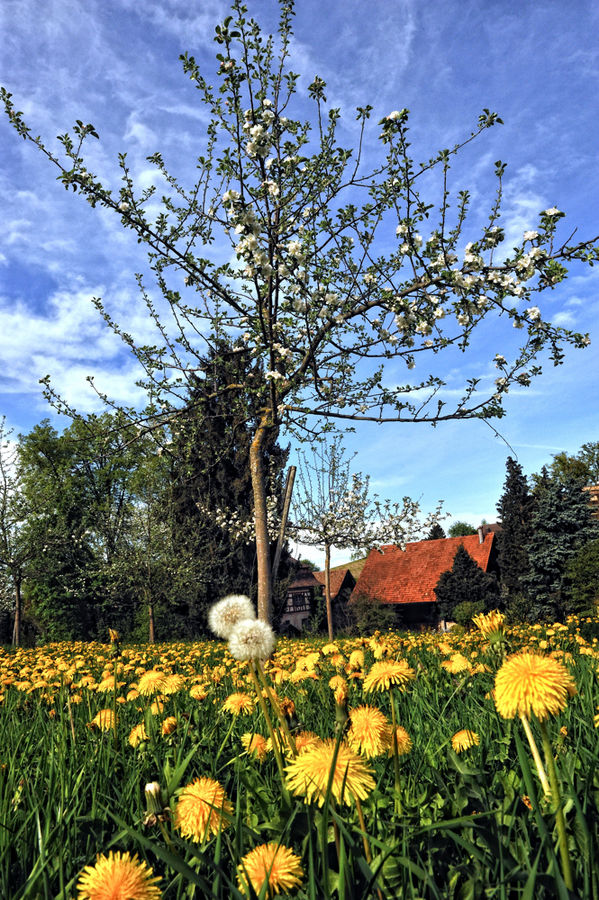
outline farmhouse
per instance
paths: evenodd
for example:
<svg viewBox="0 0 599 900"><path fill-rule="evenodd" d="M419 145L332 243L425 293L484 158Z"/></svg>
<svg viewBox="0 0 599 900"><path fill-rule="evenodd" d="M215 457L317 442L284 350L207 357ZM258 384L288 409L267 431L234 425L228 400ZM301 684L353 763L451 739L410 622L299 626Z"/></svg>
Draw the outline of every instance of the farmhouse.
<svg viewBox="0 0 599 900"><path fill-rule="evenodd" d="M331 592L335 629L343 629L348 623L347 603L359 598L365 598L382 603L393 608L398 625L408 627L435 627L438 622L434 589L442 573L451 569L456 551L461 544L484 572L498 573L497 560L496 532L500 530L500 525L481 525L476 535L408 543L404 550L394 545L386 545L373 551L364 559L331 568ZM316 608L317 599L324 593L325 572L312 572L308 567L301 567L289 588L280 626L282 631L302 631Z"/></svg>
<svg viewBox="0 0 599 900"><path fill-rule="evenodd" d="M285 608L281 617L280 630L285 631L295 630L300 631L305 627L311 615L315 612L317 600L320 596L324 596L325 571L314 572L307 567L301 567L288 590ZM362 559L331 568L330 573L330 586L335 628L343 628L346 624L348 602L357 579L366 561Z"/></svg>
<svg viewBox="0 0 599 900"><path fill-rule="evenodd" d="M476 535L408 543L403 550L392 544L370 552L352 593L352 599L365 597L393 607L399 624L408 627L436 626L438 622L434 589L442 573L452 568L455 553L461 544L484 572L497 572L497 552L495 532L498 526L482 525Z"/></svg>

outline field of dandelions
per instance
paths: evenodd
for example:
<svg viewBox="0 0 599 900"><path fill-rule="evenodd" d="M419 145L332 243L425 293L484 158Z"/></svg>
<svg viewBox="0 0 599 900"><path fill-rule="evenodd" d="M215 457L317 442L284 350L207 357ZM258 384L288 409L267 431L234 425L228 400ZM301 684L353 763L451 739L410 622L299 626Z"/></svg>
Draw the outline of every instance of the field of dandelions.
<svg viewBox="0 0 599 900"><path fill-rule="evenodd" d="M275 639L244 597L224 600L212 610L211 625L219 638L204 642L122 646L115 631L105 643L56 643L33 649L0 650L0 897L5 898L77 898L81 900L148 900L156 898L234 898L286 896L301 898L599 898L599 688L597 683L599 620L571 619L564 625L507 627L498 613L480 617L466 633L387 633L336 641Z"/></svg>

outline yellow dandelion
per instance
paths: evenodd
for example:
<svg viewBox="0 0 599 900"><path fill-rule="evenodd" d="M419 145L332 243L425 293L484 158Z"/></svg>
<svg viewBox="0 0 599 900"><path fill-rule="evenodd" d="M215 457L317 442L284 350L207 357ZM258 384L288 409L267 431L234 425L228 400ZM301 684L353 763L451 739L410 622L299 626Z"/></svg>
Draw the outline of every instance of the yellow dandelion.
<svg viewBox="0 0 599 900"><path fill-rule="evenodd" d="M108 855L98 854L94 865L86 866L81 873L77 884L78 900L159 900L162 894L158 884L160 878L153 876L153 869L144 861L139 861L137 855L131 856L129 852L122 853L110 851Z"/></svg>
<svg viewBox="0 0 599 900"><path fill-rule="evenodd" d="M242 857L238 870L238 884L241 891L249 896L250 892L249 888L250 884L258 896L266 883L268 885L267 892L268 896L279 894L282 890L285 893L300 885L303 874L300 858L290 848L271 842L257 847Z"/></svg>
<svg viewBox="0 0 599 900"><path fill-rule="evenodd" d="M156 698L152 703L150 707L150 711L152 715L159 715L163 713L164 707L164 702L162 698Z"/></svg>
<svg viewBox="0 0 599 900"><path fill-rule="evenodd" d="M412 746L412 741L407 731L404 727L398 725L395 729L397 752L398 756L406 755L410 753ZM391 731L389 743L388 755L391 756L394 754L393 739L393 731Z"/></svg>
<svg viewBox="0 0 599 900"><path fill-rule="evenodd" d="M172 674L167 676L166 676L160 690L162 694L168 695L179 692L185 685L185 676L178 674Z"/></svg>
<svg viewBox="0 0 599 900"><path fill-rule="evenodd" d="M102 679L102 681L97 685L96 692L100 693L105 692L109 692L114 691L115 685L114 676L110 676ZM122 686L122 681L117 684Z"/></svg>
<svg viewBox="0 0 599 900"><path fill-rule="evenodd" d="M143 673L139 679L137 687L138 692L143 695L152 695L162 691L164 685L167 678L165 673L155 670L150 670Z"/></svg>
<svg viewBox="0 0 599 900"><path fill-rule="evenodd" d="M576 686L571 676L563 665L555 659L529 653L521 653L506 660L497 673L495 683L495 702L498 712L505 718L514 718L517 714L528 717L532 713L542 722L550 715L555 715L565 708L568 697L576 694Z"/></svg>
<svg viewBox="0 0 599 900"><path fill-rule="evenodd" d="M361 706L351 711L349 715L350 721L350 726L347 736L349 746L370 758L380 755L388 749L391 732L391 726L384 714L378 708L369 706Z"/></svg>
<svg viewBox="0 0 599 900"><path fill-rule="evenodd" d="M393 686L397 687L402 690L405 689L409 681L415 678L415 673L405 660L383 660L385 661L375 662L371 668L363 683L363 689L365 693L375 690L381 691L386 690Z"/></svg>
<svg viewBox="0 0 599 900"><path fill-rule="evenodd" d="M208 691L207 687L203 684L196 684L190 688L189 693L191 698L199 701L204 700L208 695Z"/></svg>
<svg viewBox="0 0 599 900"><path fill-rule="evenodd" d="M314 747L322 741L314 732L308 731L300 731L294 735L297 752L299 754Z"/></svg>
<svg viewBox="0 0 599 900"><path fill-rule="evenodd" d="M354 671L363 668L364 664L364 653L362 649L358 649L352 651L349 656L347 667L348 667L348 671Z"/></svg>
<svg viewBox="0 0 599 900"><path fill-rule="evenodd" d="M241 736L241 741L245 751L248 755L253 756L260 762L263 762L269 751L269 741L263 735L256 733L246 733Z"/></svg>
<svg viewBox="0 0 599 900"><path fill-rule="evenodd" d="M254 712L255 704L253 699L249 694L239 692L231 694L227 697L222 706L223 710L234 715L247 714Z"/></svg>
<svg viewBox="0 0 599 900"><path fill-rule="evenodd" d="M168 716L163 720L161 728L161 732L163 736L171 735L176 729L178 725L177 717L173 716Z"/></svg>
<svg viewBox="0 0 599 900"><path fill-rule="evenodd" d="M458 674L465 671L471 671L472 667L468 659L458 652L453 654L450 659L442 662L440 665L452 674Z"/></svg>
<svg viewBox="0 0 599 900"><path fill-rule="evenodd" d="M288 785L295 795L304 796L306 804L315 801L321 806L324 802L330 774L332 769L336 743L334 739L329 739L302 753L286 767ZM375 787L372 771L358 754L345 743L339 745L332 782L331 795L340 803L352 803L357 798L361 800L366 798Z"/></svg>
<svg viewBox="0 0 599 900"><path fill-rule="evenodd" d="M485 637L489 637L494 634L497 634L503 631L505 619L505 615L497 610L493 610L486 614L483 613L473 616L472 620L480 632Z"/></svg>
<svg viewBox="0 0 599 900"><path fill-rule="evenodd" d="M461 753L480 743L480 739L478 734L468 729L463 729L454 734L451 739L451 743L453 748L456 753Z"/></svg>
<svg viewBox="0 0 599 900"><path fill-rule="evenodd" d="M94 718L89 724L92 727L96 727L103 731L106 731L114 728L115 724L115 717L112 709L103 709L98 712Z"/></svg>
<svg viewBox="0 0 599 900"><path fill-rule="evenodd" d="M148 736L146 732L144 723L140 723L131 730L128 740L129 744L133 747L137 747L140 743L148 740Z"/></svg>
<svg viewBox="0 0 599 900"><path fill-rule="evenodd" d="M226 799L225 791L217 781L207 777L201 777L196 779L182 790L179 796L174 815L174 824L183 837L189 838L196 842L202 842L212 835L216 835L229 824L233 810L231 802Z"/></svg>

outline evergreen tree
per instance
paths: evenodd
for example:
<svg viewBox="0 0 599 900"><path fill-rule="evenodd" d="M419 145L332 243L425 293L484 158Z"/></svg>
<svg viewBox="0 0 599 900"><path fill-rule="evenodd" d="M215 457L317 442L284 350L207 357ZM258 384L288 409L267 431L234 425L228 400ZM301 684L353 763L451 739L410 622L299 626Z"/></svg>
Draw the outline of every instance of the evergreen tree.
<svg viewBox="0 0 599 900"><path fill-rule="evenodd" d="M529 619L533 621L563 619L569 610L569 589L566 571L569 563L578 551L599 535L599 523L593 518L586 493L582 490L585 481L577 477L551 478L545 468L538 479L534 494L535 503L531 518L531 533L526 547L529 563L529 572L523 579L530 606Z"/></svg>
<svg viewBox="0 0 599 900"><path fill-rule="evenodd" d="M568 596L565 606L566 613L581 615L596 615L599 604L599 537L584 545L570 560L566 568L566 576L568 587Z"/></svg>
<svg viewBox="0 0 599 900"><path fill-rule="evenodd" d="M445 539L446 535L444 530L441 525L437 522L435 522L432 527L425 540L432 540Z"/></svg>
<svg viewBox="0 0 599 900"><path fill-rule="evenodd" d="M495 576L484 572L460 543L454 558L452 568L442 573L434 590L437 597L439 617L447 621L458 621L461 625L477 613L487 611L497 606L498 586Z"/></svg>
<svg viewBox="0 0 599 900"><path fill-rule="evenodd" d="M248 461L252 435L259 413L253 392L242 394L235 389L241 383L250 383L258 377L259 365L251 362L244 348L221 341L211 351L193 378L183 414L178 415L172 429L172 445L168 448L172 461L172 523L174 548L181 561L178 574L178 607L193 632L204 632L207 607L226 593L252 593L256 583L256 561L253 525L254 496ZM270 430L260 452L270 498L272 526L277 527L283 492L283 472L289 453L277 443L278 431ZM284 581L288 566L288 554L284 554L279 572Z"/></svg>
<svg viewBox="0 0 599 900"><path fill-rule="evenodd" d="M527 480L520 465L510 456L505 464L507 472L503 493L498 503L497 508L502 530L498 535L498 559L502 592L509 608L510 600L521 594L523 589L522 579L527 575L529 567L527 551L527 546L531 533L531 518L533 510L533 498L529 490Z"/></svg>

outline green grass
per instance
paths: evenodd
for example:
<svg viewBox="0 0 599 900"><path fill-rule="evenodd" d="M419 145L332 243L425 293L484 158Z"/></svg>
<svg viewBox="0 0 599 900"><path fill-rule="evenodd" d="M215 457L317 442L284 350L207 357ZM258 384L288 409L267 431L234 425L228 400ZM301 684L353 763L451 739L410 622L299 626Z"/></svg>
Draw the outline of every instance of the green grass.
<svg viewBox="0 0 599 900"><path fill-rule="evenodd" d="M237 867L245 853L270 840L288 846L300 857L305 877L293 895L302 898L513 898L567 897L556 841L554 803L545 800L520 722L500 719L490 696L499 659L490 653L480 635L468 634L455 637L384 635L372 643L357 638L336 643L346 662L352 649L364 649L364 673L373 665L377 644L387 643L383 658L406 658L417 674L405 692L395 693L398 721L412 736L412 752L399 760L400 810L396 801L393 760L385 755L369 761L377 787L362 804L365 833L356 808L329 801L320 809L285 791L272 752L262 764L242 752L241 735L252 730L268 736L261 709L232 718L221 706L232 691L254 692L246 670L230 659L222 642L125 647L118 659L118 697L125 698L141 671L156 668L185 675L185 688L165 698L161 714L150 713L151 696L116 702L117 729L103 732L88 725L100 709L114 707L114 692L98 693L94 686L115 666L109 645L58 644L33 650L0 652L3 699L0 705L0 895L4 898L72 898L81 869L112 849L136 853L159 874L164 898L237 897ZM581 639L579 622L571 621L566 630L514 628L509 635L511 653L526 645L536 652L564 652L579 691L548 727L562 792L575 895L599 900L599 742L593 719L598 701L596 638ZM202 845L182 839L172 820L179 789L201 775L221 783L234 809L230 826ZM284 680L275 689L296 704L292 727L314 731L322 738L335 737L336 708L328 681L337 671L330 655L320 655L314 678ZM145 826L144 785L158 780L168 798L171 820ZM298 659L326 642L281 640L270 681L278 671L292 672ZM389 693L363 694L361 678L349 678L348 708L375 704L391 719ZM452 675L440 664L450 655L438 648L441 641L490 670ZM457 756L451 746L451 735L465 727L479 734L480 744ZM134 749L127 741L132 728L144 720L149 739ZM188 687L201 680L209 686L204 700L193 700ZM179 726L171 735L162 736L161 721L175 715ZM33 687L43 673L48 686ZM538 723L531 723L540 747ZM89 674L91 685L79 683Z"/></svg>

